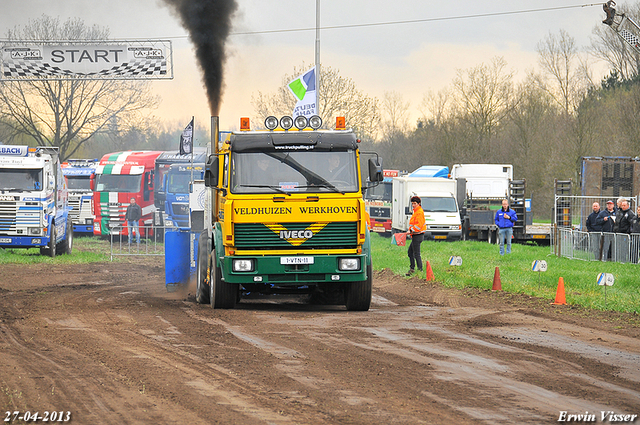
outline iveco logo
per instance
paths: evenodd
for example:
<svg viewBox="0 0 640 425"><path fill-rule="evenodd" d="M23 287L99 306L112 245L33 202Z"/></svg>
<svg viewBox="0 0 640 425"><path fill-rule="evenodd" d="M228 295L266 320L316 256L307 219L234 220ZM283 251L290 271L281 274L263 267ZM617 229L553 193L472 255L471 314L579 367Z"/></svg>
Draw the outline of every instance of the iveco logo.
<svg viewBox="0 0 640 425"><path fill-rule="evenodd" d="M299 231L293 230L294 231L287 230L284 230L280 231L280 239L288 240L289 239L309 239L313 237L313 232L310 230L303 230Z"/></svg>
<svg viewBox="0 0 640 425"><path fill-rule="evenodd" d="M0 201L13 201L14 199L14 197L13 196L5 195L0 195Z"/></svg>

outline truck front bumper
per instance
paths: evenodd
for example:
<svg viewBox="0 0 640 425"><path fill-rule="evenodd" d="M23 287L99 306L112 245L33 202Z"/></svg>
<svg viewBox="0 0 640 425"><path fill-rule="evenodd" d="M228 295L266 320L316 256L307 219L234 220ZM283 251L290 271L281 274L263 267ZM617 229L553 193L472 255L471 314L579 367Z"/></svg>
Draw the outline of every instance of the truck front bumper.
<svg viewBox="0 0 640 425"><path fill-rule="evenodd" d="M49 242L49 237L21 236L0 236L0 247L5 248L21 248L42 247L46 246Z"/></svg>
<svg viewBox="0 0 640 425"><path fill-rule="evenodd" d="M424 240L460 240L462 236L462 231L458 230L459 231L451 231L447 232L437 231L426 231L424 235L425 235Z"/></svg>
<svg viewBox="0 0 640 425"><path fill-rule="evenodd" d="M357 282L366 280L367 257L364 253L360 255L308 255L276 256L227 256L222 259L223 276L225 281L229 283L296 285L301 285L319 283L326 283ZM234 271L234 261L249 260L252 266L246 271ZM340 270L340 264L345 262L350 263L349 259L358 261L358 270Z"/></svg>

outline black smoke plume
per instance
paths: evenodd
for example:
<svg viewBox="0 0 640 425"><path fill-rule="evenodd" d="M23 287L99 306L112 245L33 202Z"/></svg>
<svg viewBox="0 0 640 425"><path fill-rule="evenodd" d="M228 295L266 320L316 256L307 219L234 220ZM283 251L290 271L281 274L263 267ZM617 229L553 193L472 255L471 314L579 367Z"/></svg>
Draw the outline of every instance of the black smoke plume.
<svg viewBox="0 0 640 425"><path fill-rule="evenodd" d="M203 74L203 80L207 93L211 115L218 116L219 112L223 82L223 70L226 57L225 52L225 43L230 31L232 17L237 8L236 0L165 0L166 3L174 7L184 28L188 31L195 48L198 61Z"/></svg>

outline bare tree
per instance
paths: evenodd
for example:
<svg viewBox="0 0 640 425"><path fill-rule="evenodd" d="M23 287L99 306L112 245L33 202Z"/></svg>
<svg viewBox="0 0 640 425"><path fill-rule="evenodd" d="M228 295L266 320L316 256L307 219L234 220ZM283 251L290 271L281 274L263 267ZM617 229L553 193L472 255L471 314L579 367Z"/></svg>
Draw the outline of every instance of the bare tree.
<svg viewBox="0 0 640 425"><path fill-rule="evenodd" d="M544 72L551 80L550 85L541 80L541 87L548 91L567 115L574 113L584 94L589 87L590 81L586 77L589 73L586 61L581 59L574 39L565 30L562 30L556 35L550 33L545 39L537 44L537 49L539 56L539 62Z"/></svg>
<svg viewBox="0 0 640 425"><path fill-rule="evenodd" d="M382 102L382 126L383 136L393 134L398 132L406 134L409 126L408 123L408 118L410 103L408 102L404 102L402 94L395 92L385 92Z"/></svg>
<svg viewBox="0 0 640 425"><path fill-rule="evenodd" d="M506 71L506 61L501 57L494 57L490 64L482 64L466 70L458 70L457 75L453 82L455 114L461 123L468 126L473 139L468 141L467 149L474 149L478 151L485 161L491 157L491 149L490 142L509 110L513 88L513 71Z"/></svg>
<svg viewBox="0 0 640 425"><path fill-rule="evenodd" d="M37 144L59 147L62 159L66 159L72 156L97 133L107 133L115 137L128 131L139 119L143 110L154 107L160 102L157 98L151 95L149 82L135 81L87 80L74 79L59 80L50 80L38 81L33 80L11 81L0 81L0 117L11 129L13 137L26 136L34 139ZM107 40L109 30L95 26L87 27L81 19L69 19L62 24L58 18L52 18L45 15L31 21L23 28L16 27L8 32L8 40L49 40L53 41L94 40Z"/></svg>
<svg viewBox="0 0 640 425"><path fill-rule="evenodd" d="M608 25L603 24L596 26L593 30L594 38L591 39L591 44L589 52L596 57L603 60L608 63L612 70L616 72L622 80L630 80L640 74L640 53L630 48L630 46L618 37L615 32ZM640 20L640 3L636 3L632 8L625 5L618 5L618 13L624 13L631 17L636 21Z"/></svg>
<svg viewBox="0 0 640 425"><path fill-rule="evenodd" d="M319 115L324 121L323 127L327 128L333 125L331 119L337 116L344 116L348 125L360 134L362 138L376 139L380 119L378 103L377 99L368 96L359 90L352 79L341 76L339 71L328 66L323 65L318 88ZM281 85L275 93L269 94L258 92L252 99L256 117L261 123L268 115L291 115L296 103L295 99L288 89L288 83L304 72L305 68L304 64L300 67L296 67L292 74L284 75Z"/></svg>

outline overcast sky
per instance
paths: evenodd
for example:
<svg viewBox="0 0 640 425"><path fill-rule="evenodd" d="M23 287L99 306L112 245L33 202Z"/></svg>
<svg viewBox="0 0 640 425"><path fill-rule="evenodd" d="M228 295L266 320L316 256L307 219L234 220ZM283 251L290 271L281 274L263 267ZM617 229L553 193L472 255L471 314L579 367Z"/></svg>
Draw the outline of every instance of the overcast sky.
<svg viewBox="0 0 640 425"><path fill-rule="evenodd" d="M340 70L340 75L353 79L360 90L371 96L382 98L385 92L398 92L411 104L412 118L416 118L424 94L450 85L458 69L466 69L489 61L496 56L504 57L510 69L516 70L516 78L523 78L527 69L538 68L536 45L550 33L556 34L562 29L567 31L581 48L589 46L592 31L605 17L600 3L581 3L575 0L457 0L442 2L426 0L320 0L321 27L342 27L322 29L320 38L321 64ZM275 93L284 75L303 64L311 66L315 59L316 0L238 0L239 7L228 43L229 58L225 68L225 85L220 117L222 129L237 128L240 116L253 116L252 98L259 92ZM154 91L163 98L154 115L186 125L192 115L208 126L209 112L196 61L187 34L169 7L159 0L4 0L0 16L0 37L5 37L7 30L44 14L60 18L79 17L87 24L109 27L112 39L168 39L172 40L174 80L153 81ZM312 30L288 32L271 32L277 30L306 29Z"/></svg>

